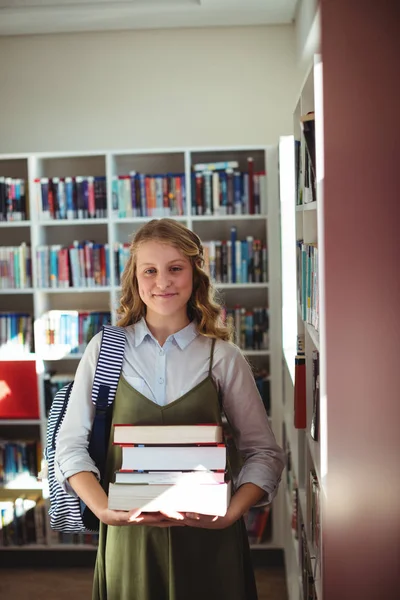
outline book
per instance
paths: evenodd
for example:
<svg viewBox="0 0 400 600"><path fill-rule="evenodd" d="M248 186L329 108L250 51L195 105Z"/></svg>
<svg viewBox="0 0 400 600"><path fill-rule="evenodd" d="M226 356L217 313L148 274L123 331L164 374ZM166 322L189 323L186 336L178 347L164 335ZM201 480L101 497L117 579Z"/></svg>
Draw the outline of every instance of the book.
<svg viewBox="0 0 400 600"><path fill-rule="evenodd" d="M313 407L310 430L310 435L315 441L319 441L319 353L315 349L312 353L312 387L313 403Z"/></svg>
<svg viewBox="0 0 400 600"><path fill-rule="evenodd" d="M192 425L126 425L116 424L114 427L114 444L155 444L159 445L168 444L211 444L222 443L223 439L222 427L216 424Z"/></svg>
<svg viewBox="0 0 400 600"><path fill-rule="evenodd" d="M294 397L294 427L297 429L305 429L307 425L306 400L306 365L305 356L297 355L295 358L295 374Z"/></svg>
<svg viewBox="0 0 400 600"><path fill-rule="evenodd" d="M139 472L125 472L117 471L115 474L115 483L124 484L169 484L186 483L190 482L196 484L207 484L224 483L225 479L225 475L224 471L213 471L204 470L200 471L161 471Z"/></svg>
<svg viewBox="0 0 400 600"><path fill-rule="evenodd" d="M225 515L229 504L231 492L231 486L229 482L218 484L193 484L187 485L183 484L171 485L139 485L109 484L108 507L113 510L130 510L139 508L146 512L170 511L187 512L221 516Z"/></svg>
<svg viewBox="0 0 400 600"><path fill-rule="evenodd" d="M224 445L217 446L122 446L122 471L139 470L147 471L158 470L165 470L169 471L180 470L188 471L205 470L225 470L226 464L226 449Z"/></svg>
<svg viewBox="0 0 400 600"><path fill-rule="evenodd" d="M230 169L234 169L239 167L239 163L236 161L219 161L221 162L209 163L203 163L193 164L193 168L195 172L208 171L223 170Z"/></svg>
<svg viewBox="0 0 400 600"><path fill-rule="evenodd" d="M0 360L0 419L40 419L39 406L39 395L37 381L36 365L35 360L27 359L29 360Z"/></svg>

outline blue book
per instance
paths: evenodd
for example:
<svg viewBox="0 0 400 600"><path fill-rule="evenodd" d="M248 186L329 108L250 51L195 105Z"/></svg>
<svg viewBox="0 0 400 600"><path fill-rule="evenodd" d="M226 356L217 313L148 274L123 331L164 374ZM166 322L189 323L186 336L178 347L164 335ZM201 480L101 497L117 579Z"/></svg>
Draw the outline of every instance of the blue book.
<svg viewBox="0 0 400 600"><path fill-rule="evenodd" d="M232 279L232 283L236 283L237 282L236 271L236 249L237 233L237 229L234 225L231 229L231 265Z"/></svg>

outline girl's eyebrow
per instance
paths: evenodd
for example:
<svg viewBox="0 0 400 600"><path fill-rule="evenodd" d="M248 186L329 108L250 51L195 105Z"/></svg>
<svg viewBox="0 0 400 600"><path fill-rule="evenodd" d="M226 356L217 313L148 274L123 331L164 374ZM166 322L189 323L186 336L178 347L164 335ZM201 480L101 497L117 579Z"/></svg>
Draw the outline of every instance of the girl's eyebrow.
<svg viewBox="0 0 400 600"><path fill-rule="evenodd" d="M167 264L170 264L180 262L185 262L185 260L181 258L177 258L179 259L175 259L168 262ZM145 263L139 263L140 266L146 266L152 265L156 264L151 262L147 262Z"/></svg>

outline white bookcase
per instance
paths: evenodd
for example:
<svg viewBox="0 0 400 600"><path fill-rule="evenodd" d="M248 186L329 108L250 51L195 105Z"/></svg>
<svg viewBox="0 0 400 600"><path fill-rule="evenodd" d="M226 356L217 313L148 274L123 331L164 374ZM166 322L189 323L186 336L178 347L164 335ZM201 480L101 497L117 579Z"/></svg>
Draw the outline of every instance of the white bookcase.
<svg viewBox="0 0 400 600"><path fill-rule="evenodd" d="M304 524L305 543L309 557L314 578L315 598L322 600L323 549L322 544L322 513L326 489L325 482L327 467L325 344L324 334L323 209L323 140L322 89L322 62L320 56L316 56L304 82L294 113L294 135L281 138L279 151L282 252L282 305L284 376L282 437L288 456L288 467L284 478L285 510L286 514L283 535L284 542L289 600L308 600L311 596L304 597L303 585L301 524ZM297 240L316 245L318 249L318 269L319 323L317 329L303 318L297 292L298 270L296 247ZM315 112L316 177L316 201L297 205L295 175L295 141L301 141L301 158L303 173L300 179L300 186L304 187L304 140L301 128L301 119L309 112ZM306 369L306 429L296 429L294 424L295 357L297 353L297 335L304 335L304 346ZM319 439L315 442L310 433L311 421L313 412L312 359L313 351L319 351L320 410L319 415ZM319 533L316 537L318 544L313 542L311 529L314 518L312 514L312 496L310 486L310 471L315 472L319 485Z"/></svg>
<svg viewBox="0 0 400 600"><path fill-rule="evenodd" d="M175 172L186 173L186 215L177 218L199 234L202 240L229 239L231 225L237 227L238 239L250 235L267 241L269 282L260 284L218 284L221 295L227 306L268 306L270 321L269 350L255 350L245 352L252 364L270 368L271 420L278 442L281 442L282 399L281 382L280 279L279 246L278 152L276 147L223 147L218 148L191 148L73 153L48 153L21 155L0 155L0 175L24 178L29 184L29 222L0 223L0 245L16 245L24 241L32 245L33 288L28 290L0 290L0 310L14 312L21 310L30 312L36 321L47 311L53 309L74 310L97 309L112 312L112 322L116 322L115 308L118 303L119 290L115 280L112 249L116 241L128 242L135 231L150 218L119 218L113 215L111 182L114 175L126 174L133 170L149 174ZM195 216L191 215L191 167L194 163L222 160L239 160L239 169L246 171L247 156L254 156L255 170L265 170L267 174L267 205L261 215ZM110 245L111 278L110 287L98 288L41 289L37 287L35 247L42 244L69 244L74 240L93 239ZM62 177L82 174L107 177L107 195L108 217L101 219L62 221L41 221L38 203L34 195L34 180L41 177ZM9 432L28 427L30 436L35 433L45 446L46 423L43 378L45 372L51 369L61 373L74 373L80 356L72 355L45 359L39 342L36 346L36 359L40 405L40 419L35 421L0 421L0 438L6 439ZM272 540L267 544L259 544L255 548L282 548L282 493L273 505ZM51 545L51 537L47 536L51 548L65 548L65 545ZM8 492L3 489L0 493L4 500ZM29 490L21 490L21 494L29 495Z"/></svg>

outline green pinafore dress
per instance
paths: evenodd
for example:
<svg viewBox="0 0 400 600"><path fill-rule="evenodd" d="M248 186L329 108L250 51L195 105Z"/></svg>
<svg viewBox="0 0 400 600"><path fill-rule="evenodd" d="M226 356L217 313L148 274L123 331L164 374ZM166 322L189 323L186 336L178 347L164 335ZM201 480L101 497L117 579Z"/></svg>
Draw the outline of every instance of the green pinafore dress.
<svg viewBox="0 0 400 600"><path fill-rule="evenodd" d="M257 600L257 595L247 536L243 518L228 528L217 530L183 527L160 528L148 526L107 526L101 522L92 596L92 600ZM221 415L218 393L211 376L214 345L214 340L211 345L209 376L191 390L178 399L164 406L159 406L137 391L121 376L113 408L113 423L170 425L212 423L221 423ZM119 446L113 446L111 434L108 452L105 485L107 491L109 481L114 481L114 473L121 467L121 450Z"/></svg>

